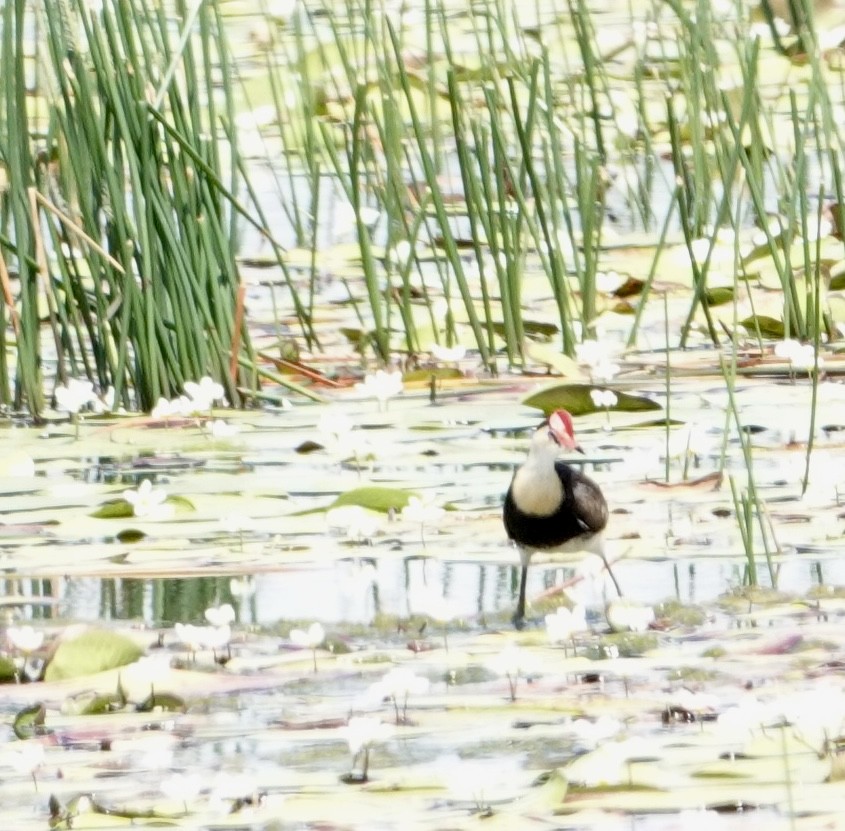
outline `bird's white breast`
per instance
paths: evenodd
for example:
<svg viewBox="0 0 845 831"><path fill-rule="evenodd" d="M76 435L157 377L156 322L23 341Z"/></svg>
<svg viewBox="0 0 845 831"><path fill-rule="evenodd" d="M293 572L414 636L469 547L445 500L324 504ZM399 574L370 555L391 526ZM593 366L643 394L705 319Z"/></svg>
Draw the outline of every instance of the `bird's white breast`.
<svg viewBox="0 0 845 831"><path fill-rule="evenodd" d="M555 469L547 464L537 465L530 458L515 474L511 488L513 500L519 510L527 514L538 516L547 516L553 514L560 506L564 498L563 487Z"/></svg>

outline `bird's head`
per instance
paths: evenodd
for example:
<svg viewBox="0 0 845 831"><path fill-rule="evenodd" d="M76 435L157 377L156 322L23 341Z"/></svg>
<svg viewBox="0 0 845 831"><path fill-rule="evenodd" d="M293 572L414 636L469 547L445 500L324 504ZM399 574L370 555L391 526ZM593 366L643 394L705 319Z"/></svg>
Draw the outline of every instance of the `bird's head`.
<svg viewBox="0 0 845 831"><path fill-rule="evenodd" d="M559 447L565 450L580 450L574 436L574 430L572 418L569 412L563 409L559 409L552 413L543 427L547 432L550 439Z"/></svg>

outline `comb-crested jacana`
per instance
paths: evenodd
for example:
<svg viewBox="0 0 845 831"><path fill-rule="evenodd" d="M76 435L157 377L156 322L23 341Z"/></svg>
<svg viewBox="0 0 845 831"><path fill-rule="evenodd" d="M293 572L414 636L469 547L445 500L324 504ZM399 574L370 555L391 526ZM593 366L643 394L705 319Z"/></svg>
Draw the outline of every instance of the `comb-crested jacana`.
<svg viewBox="0 0 845 831"><path fill-rule="evenodd" d="M602 533L608 521L607 503L598 485L578 469L557 458L561 450L580 450L575 440L572 419L567 410L556 410L540 427L533 436L526 461L515 472L504 501L503 518L508 537L519 547L522 570L517 608L512 621L518 629L524 624L528 564L534 551L589 551L601 557L618 593L622 593L604 554Z"/></svg>

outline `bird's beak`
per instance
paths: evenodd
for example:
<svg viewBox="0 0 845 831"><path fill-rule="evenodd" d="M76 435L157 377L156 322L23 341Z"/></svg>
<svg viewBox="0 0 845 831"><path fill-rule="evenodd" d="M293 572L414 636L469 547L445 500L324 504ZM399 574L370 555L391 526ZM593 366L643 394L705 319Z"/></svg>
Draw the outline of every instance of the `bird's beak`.
<svg viewBox="0 0 845 831"><path fill-rule="evenodd" d="M576 444L573 449L577 452L583 455L585 455L585 451L583 449L580 445Z"/></svg>

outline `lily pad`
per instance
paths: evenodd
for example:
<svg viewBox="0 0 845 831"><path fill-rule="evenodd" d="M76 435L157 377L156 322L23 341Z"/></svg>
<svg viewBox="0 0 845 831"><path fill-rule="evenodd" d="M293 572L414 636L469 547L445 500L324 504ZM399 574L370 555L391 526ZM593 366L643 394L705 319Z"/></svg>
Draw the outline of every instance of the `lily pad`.
<svg viewBox="0 0 845 831"><path fill-rule="evenodd" d="M546 416L558 409L566 409L574 416L603 411L604 408L596 406L590 394L596 390L607 390L608 388L599 385L566 383L551 386L530 395L522 401L524 405L541 410ZM617 399L615 404L608 409L631 412L655 410L661 410L660 405L652 399L615 390L612 390Z"/></svg>
<svg viewBox="0 0 845 831"><path fill-rule="evenodd" d="M44 726L46 714L45 706L41 702L25 708L17 713L14 719L13 726L13 730L17 738L24 740L44 733Z"/></svg>
<svg viewBox="0 0 845 831"><path fill-rule="evenodd" d="M762 315L752 315L738 322L748 331L754 333L759 329L761 335L773 338L783 338L785 333L783 322L773 317Z"/></svg>
<svg viewBox="0 0 845 831"><path fill-rule="evenodd" d="M400 510L406 506L414 493L400 488L390 488L378 486L366 486L351 490L339 495L328 508L334 508L352 505L386 513L392 510Z"/></svg>
<svg viewBox="0 0 845 831"><path fill-rule="evenodd" d="M64 641L59 644L45 672L45 680L49 682L89 675L133 663L143 655L143 649L132 640L121 634L101 629L91 629L70 640Z"/></svg>

